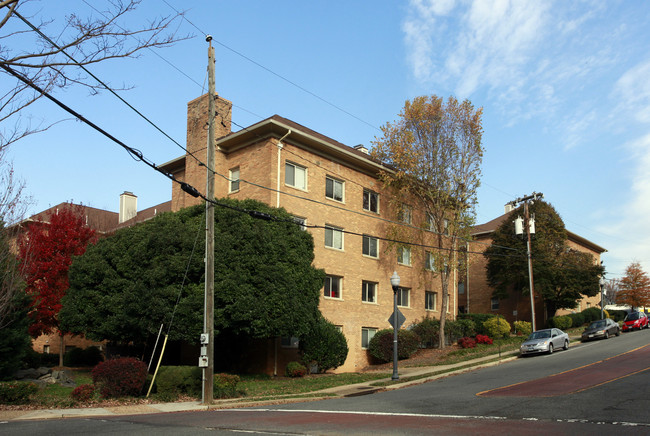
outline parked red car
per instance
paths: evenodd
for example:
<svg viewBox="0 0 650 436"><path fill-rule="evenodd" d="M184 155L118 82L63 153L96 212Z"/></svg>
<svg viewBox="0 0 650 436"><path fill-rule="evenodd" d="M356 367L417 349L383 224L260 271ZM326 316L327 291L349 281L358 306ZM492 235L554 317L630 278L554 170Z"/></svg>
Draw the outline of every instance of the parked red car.
<svg viewBox="0 0 650 436"><path fill-rule="evenodd" d="M636 329L640 330L644 328L649 328L648 319L644 312L630 312L625 318L623 323L622 330L623 332L630 331Z"/></svg>

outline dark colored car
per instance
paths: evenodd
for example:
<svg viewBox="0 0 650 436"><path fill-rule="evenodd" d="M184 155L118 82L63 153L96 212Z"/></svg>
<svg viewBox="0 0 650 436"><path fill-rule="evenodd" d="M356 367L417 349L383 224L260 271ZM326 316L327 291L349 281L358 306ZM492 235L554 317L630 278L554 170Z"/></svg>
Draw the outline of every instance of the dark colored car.
<svg viewBox="0 0 650 436"><path fill-rule="evenodd" d="M620 336L620 328L618 324L613 320L609 318L600 320L594 321L586 328L581 337L581 341L584 342L589 340L601 338L606 339L613 335Z"/></svg>
<svg viewBox="0 0 650 436"><path fill-rule="evenodd" d="M622 330L623 332L630 331L636 329L640 330L649 327L648 322L648 318L644 312L630 312L625 318L623 322Z"/></svg>
<svg viewBox="0 0 650 436"><path fill-rule="evenodd" d="M569 348L569 338L568 334L557 328L534 331L522 344L520 348L521 355L525 355L539 353L547 353L552 354L555 349L559 349L561 348L565 350Z"/></svg>

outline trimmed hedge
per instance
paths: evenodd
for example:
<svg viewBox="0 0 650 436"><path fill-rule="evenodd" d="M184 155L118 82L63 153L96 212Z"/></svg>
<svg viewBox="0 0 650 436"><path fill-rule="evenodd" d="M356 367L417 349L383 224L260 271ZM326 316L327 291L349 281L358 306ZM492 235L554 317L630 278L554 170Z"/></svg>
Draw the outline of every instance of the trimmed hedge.
<svg viewBox="0 0 650 436"><path fill-rule="evenodd" d="M333 324L324 318L321 317L308 334L300 338L299 346L302 354L302 360L308 367L315 363L318 368L318 372L323 373L330 369L336 368L344 364L348 354L348 347L346 339L343 333Z"/></svg>
<svg viewBox="0 0 650 436"><path fill-rule="evenodd" d="M94 366L103 361L102 353L97 346L91 346L83 349L75 347L65 353L64 358L64 366Z"/></svg>
<svg viewBox="0 0 650 436"><path fill-rule="evenodd" d="M201 396L202 390L202 368L195 366L161 366L158 371L155 383L158 395L164 398L177 398L179 395L184 394L195 397Z"/></svg>
<svg viewBox="0 0 650 436"><path fill-rule="evenodd" d="M29 403L32 395L36 394L38 390L38 386L34 383L30 382L14 381L10 382L0 382L0 404L12 404L16 405Z"/></svg>
<svg viewBox="0 0 650 436"><path fill-rule="evenodd" d="M509 336L511 328L510 324L503 318L494 316L483 323L483 327L486 331L486 335L493 338L504 338Z"/></svg>
<svg viewBox="0 0 650 436"><path fill-rule="evenodd" d="M388 362L393 360L393 329L385 329L377 332L370 341L368 351L373 357L382 362ZM412 330L399 329L398 332L398 359L408 359L411 355L417 351L420 340L419 336Z"/></svg>
<svg viewBox="0 0 650 436"><path fill-rule="evenodd" d="M466 314L459 314L458 317L459 320L463 320L467 319L473 321L475 326L476 334L488 334L488 333L483 326L486 321L497 316L493 314L475 313L468 313Z"/></svg>
<svg viewBox="0 0 650 436"><path fill-rule="evenodd" d="M586 309L581 312L584 317L584 322L586 323L590 323L593 321L601 319L601 313L600 308L595 307L591 307Z"/></svg>
<svg viewBox="0 0 650 436"><path fill-rule="evenodd" d="M92 375L93 383L100 387L100 393L103 398L113 398L125 396L138 396L141 392L147 376L147 367L145 363L135 358L128 357L108 360L97 365L92 371Z"/></svg>
<svg viewBox="0 0 650 436"><path fill-rule="evenodd" d="M298 362L293 361L288 363L285 372L286 376L294 378L306 376L307 370L305 366Z"/></svg>
<svg viewBox="0 0 650 436"><path fill-rule="evenodd" d="M514 328L517 333L521 333L522 336L529 336L532 332L532 325L530 322L524 321L515 321L514 324Z"/></svg>
<svg viewBox="0 0 650 436"><path fill-rule="evenodd" d="M575 314L570 314L572 315L557 316L550 318L548 321L549 326L563 330L567 330L569 328L573 326L573 318L574 317L570 316Z"/></svg>

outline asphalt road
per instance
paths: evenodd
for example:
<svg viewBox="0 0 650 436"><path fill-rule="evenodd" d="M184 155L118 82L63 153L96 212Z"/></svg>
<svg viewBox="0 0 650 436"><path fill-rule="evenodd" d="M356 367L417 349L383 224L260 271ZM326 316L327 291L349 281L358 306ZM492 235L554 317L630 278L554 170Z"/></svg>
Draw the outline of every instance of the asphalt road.
<svg viewBox="0 0 650 436"><path fill-rule="evenodd" d="M650 434L650 397L647 391L650 381L650 330L623 334L607 340L573 345L569 350L519 359L493 367L480 369L407 388L358 397L288 404L264 408L96 418L0 423L0 434L95 434L176 435L193 434L230 435L234 433L262 434L383 435L403 434L490 435L527 434L582 435Z"/></svg>

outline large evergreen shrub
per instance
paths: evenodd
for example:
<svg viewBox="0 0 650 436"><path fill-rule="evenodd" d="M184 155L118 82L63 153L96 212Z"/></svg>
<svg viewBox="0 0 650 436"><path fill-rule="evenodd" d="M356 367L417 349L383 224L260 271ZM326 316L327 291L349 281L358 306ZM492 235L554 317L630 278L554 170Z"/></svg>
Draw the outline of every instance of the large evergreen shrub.
<svg viewBox="0 0 650 436"><path fill-rule="evenodd" d="M368 350L373 357L382 362L388 362L393 360L393 346L394 334L392 329L385 329L377 332L370 341ZM417 351L420 339L414 331L402 329L398 331L398 359L407 359Z"/></svg>
<svg viewBox="0 0 650 436"><path fill-rule="evenodd" d="M336 368L344 364L348 354L348 347L346 339L342 332L333 324L321 316L309 333L300 338L299 346L302 354L302 360L308 368L314 364L318 367L318 372L323 373L330 369Z"/></svg>

